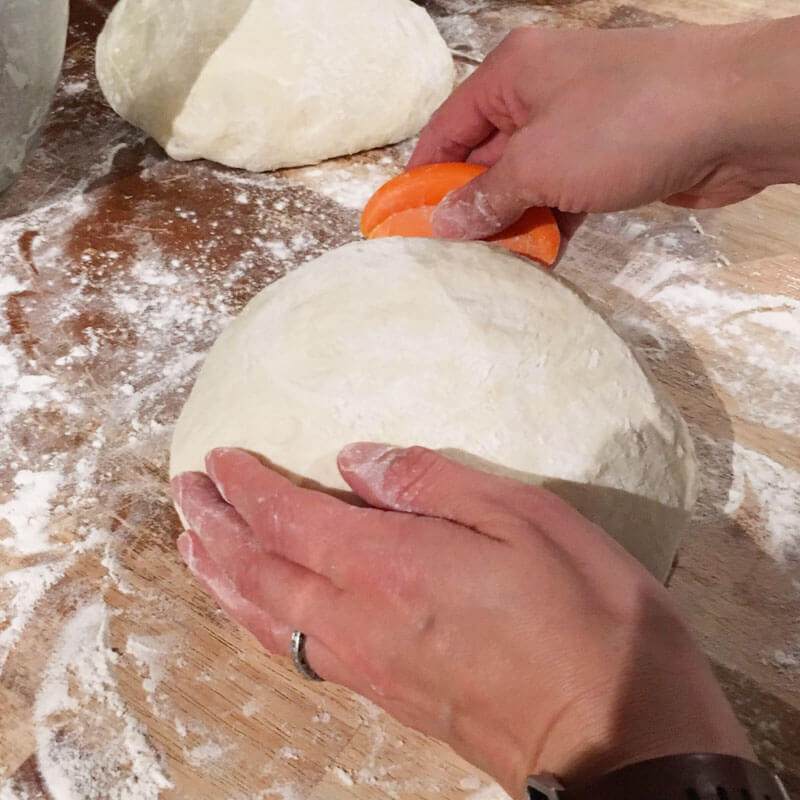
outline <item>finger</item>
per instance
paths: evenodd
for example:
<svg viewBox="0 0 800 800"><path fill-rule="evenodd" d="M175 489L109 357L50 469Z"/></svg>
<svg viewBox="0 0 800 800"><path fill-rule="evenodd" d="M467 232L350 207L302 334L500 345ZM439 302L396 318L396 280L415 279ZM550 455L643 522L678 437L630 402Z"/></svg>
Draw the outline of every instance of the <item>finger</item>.
<svg viewBox="0 0 800 800"><path fill-rule="evenodd" d="M324 642L315 636L306 634L304 652L306 664L323 680L333 682L345 686L363 695L364 688L352 671ZM291 630L284 639L283 655L291 659Z"/></svg>
<svg viewBox="0 0 800 800"><path fill-rule="evenodd" d="M291 655L291 632L297 630L306 634L306 653L308 662L321 677L345 685L362 694L368 690L370 681L375 680L370 668L369 643L374 637L377 619L386 620L387 612L375 613L376 602L336 588L330 581L306 568L276 555L265 556L261 568L262 580L257 587L251 583L243 591L244 599L262 609L275 621L273 628L282 655Z"/></svg>
<svg viewBox="0 0 800 800"><path fill-rule="evenodd" d="M210 557L238 588L254 578L251 574L259 555L263 555L262 548L247 524L233 507L222 498L211 480L203 473L189 472L176 476L171 483L174 496L190 527L203 544Z"/></svg>
<svg viewBox="0 0 800 800"><path fill-rule="evenodd" d="M232 505L251 529L264 551L277 553L318 573L326 575L339 585L344 585L351 568L357 567L361 559L361 542L374 537L376 530L386 531L386 526L379 523L371 510L352 506L322 492L299 488L282 476L265 466L255 457L246 451L232 448L219 448L209 454L206 461L208 473L219 491Z"/></svg>
<svg viewBox="0 0 800 800"><path fill-rule="evenodd" d="M279 556L263 555L254 569L260 578L237 584L225 568L212 557L200 536L194 531L187 531L179 537L178 548L187 565L201 584L233 620L253 633L268 649L283 655L290 654L286 644L293 630L302 630L318 639L322 645L328 637L336 637L341 620L348 617L341 602L342 592L325 578ZM351 617L354 612L351 602L348 606Z"/></svg>
<svg viewBox="0 0 800 800"><path fill-rule="evenodd" d="M196 533L187 530L178 538L177 547L187 566L203 589L212 597L232 621L248 631L268 650L276 654L290 657L292 628L284 622L277 622L268 612L241 596L228 576L224 574L210 557ZM362 688L353 673L332 650L319 638L312 636L307 638L306 645L307 660L321 677L350 687L357 691L356 685Z"/></svg>
<svg viewBox="0 0 800 800"><path fill-rule="evenodd" d="M356 652L343 652L341 647L336 651L315 636L306 634L303 650L306 664L323 679L346 687L388 711L391 715L403 723L416 722L419 730L422 721L434 717L431 706L436 710L444 704L439 700L430 700L430 691L410 691L407 685L400 686L388 667L381 663L384 659L369 648ZM291 632L285 637L287 656L291 658Z"/></svg>
<svg viewBox="0 0 800 800"><path fill-rule="evenodd" d="M257 607L271 610L272 619L289 626L294 626L303 621L306 605L312 606L316 620L328 614L340 591L328 578L277 555L273 555L262 550L248 525L231 505L222 500L211 480L202 474L188 473L175 478L176 492L182 499L184 513L192 526L200 524L201 528L194 527L194 532L217 569L228 578L233 588L243 598ZM276 601L284 592L288 605L278 606ZM270 609L270 602L277 610Z"/></svg>
<svg viewBox="0 0 800 800"><path fill-rule="evenodd" d="M518 133L511 136L498 161L486 171L464 186L449 193L436 208L431 217L431 222L434 235L441 238L456 239L481 239L502 231L518 219L528 207L549 205L536 189L534 171L536 165L531 162L531 157L523 140Z"/></svg>
<svg viewBox="0 0 800 800"><path fill-rule="evenodd" d="M341 474L348 483L363 499L376 507L437 517L461 524L497 539L506 540L514 538L522 522L550 501L550 493L528 484L476 470L453 461L435 451L420 447L396 449L381 444L357 443L345 447L339 454L338 463Z"/></svg>
<svg viewBox="0 0 800 800"><path fill-rule="evenodd" d="M478 164L489 167L493 166L501 157L512 135L498 130L471 152L467 158L467 162Z"/></svg>
<svg viewBox="0 0 800 800"><path fill-rule="evenodd" d="M473 535L468 531L431 531L422 521L407 515L351 506L322 493L299 488L262 464L253 456L245 451L233 449L214 450L207 460L208 468L224 495L232 502L254 532L266 555L273 554L326 577L335 587L384 595L402 593L414 579L421 580L429 572L419 557L420 547L436 548L435 541L442 536ZM259 597L263 592L263 576L258 572L248 574L249 565L237 563L227 568L237 572L237 586L253 586Z"/></svg>
<svg viewBox="0 0 800 800"><path fill-rule="evenodd" d="M229 618L253 634L264 647L274 652L280 652L279 645L281 629L276 627L273 619L263 610L241 596L232 580L220 569L209 555L197 534L191 531L186 531L177 539L177 547L182 558L198 582L207 593L213 597Z"/></svg>
<svg viewBox="0 0 800 800"><path fill-rule="evenodd" d="M495 131L495 124L481 111L480 100L484 91L485 78L483 68L479 68L456 89L434 114L422 134L407 166L410 169L431 163L465 160L471 151L489 137Z"/></svg>

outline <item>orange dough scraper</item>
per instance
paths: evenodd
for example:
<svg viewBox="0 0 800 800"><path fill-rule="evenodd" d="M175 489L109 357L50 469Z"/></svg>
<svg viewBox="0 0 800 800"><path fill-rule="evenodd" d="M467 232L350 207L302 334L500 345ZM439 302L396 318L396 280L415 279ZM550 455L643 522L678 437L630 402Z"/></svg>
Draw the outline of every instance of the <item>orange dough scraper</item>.
<svg viewBox="0 0 800 800"><path fill-rule="evenodd" d="M403 173L393 178L377 190L365 206L361 219L362 234L367 238L377 238L391 236L432 237L431 216L437 204L451 191L464 185L487 169L483 166L458 162L426 165ZM486 240L528 257L548 266L553 264L558 254L561 236L551 209L543 207L529 208L519 219L505 230Z"/></svg>

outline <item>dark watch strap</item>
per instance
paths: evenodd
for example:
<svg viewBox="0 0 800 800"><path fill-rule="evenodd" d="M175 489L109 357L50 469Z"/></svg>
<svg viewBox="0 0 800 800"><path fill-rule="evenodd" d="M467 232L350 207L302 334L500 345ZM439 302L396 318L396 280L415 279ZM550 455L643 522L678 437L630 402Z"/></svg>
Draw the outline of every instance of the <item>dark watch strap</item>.
<svg viewBox="0 0 800 800"><path fill-rule="evenodd" d="M733 756L710 754L686 754L658 758L630 765L586 783L562 787L556 778L548 775L534 776L528 779L527 790L529 800L790 800L779 778L756 763Z"/></svg>

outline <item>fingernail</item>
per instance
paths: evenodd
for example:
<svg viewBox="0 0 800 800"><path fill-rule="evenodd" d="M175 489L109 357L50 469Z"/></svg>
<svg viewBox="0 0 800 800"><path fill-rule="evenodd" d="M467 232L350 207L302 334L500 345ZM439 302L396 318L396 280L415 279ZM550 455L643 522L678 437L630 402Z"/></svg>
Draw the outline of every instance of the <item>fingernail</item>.
<svg viewBox="0 0 800 800"><path fill-rule="evenodd" d="M355 474L361 475L372 470L375 464L391 451L397 449L388 444L364 442L358 442L347 445L340 450L338 457L339 468Z"/></svg>
<svg viewBox="0 0 800 800"><path fill-rule="evenodd" d="M193 488L197 489L202 488L206 479L204 475L198 472L187 471L179 474L172 478L170 482L170 486L174 501L177 506L183 510L187 499L192 492Z"/></svg>
<svg viewBox="0 0 800 800"><path fill-rule="evenodd" d="M175 542L179 553L189 569L193 572L195 571L194 547L192 537L188 531L184 531Z"/></svg>
<svg viewBox="0 0 800 800"><path fill-rule="evenodd" d="M456 190L449 192L434 210L431 216L431 225L434 236L438 238L453 239L468 239L468 226L467 219L469 215L470 204L466 201L460 200Z"/></svg>
<svg viewBox="0 0 800 800"><path fill-rule="evenodd" d="M230 501L225 492L225 487L218 477L216 470L216 463L218 458L224 457L231 453L238 452L237 448L227 447L222 447L211 450L206 454L205 461L206 473L215 485L218 491L224 500L230 504Z"/></svg>
<svg viewBox="0 0 800 800"><path fill-rule="evenodd" d="M219 447L208 451L204 460L206 472L211 479L216 483L215 466L215 462L217 458L225 457L228 454L235 451L235 448L225 447Z"/></svg>
<svg viewBox="0 0 800 800"><path fill-rule="evenodd" d="M462 189L450 191L435 209L431 216L432 231L436 237L463 240L472 240L495 234L502 226L490 203L487 195L479 191L470 191L466 197Z"/></svg>
<svg viewBox="0 0 800 800"><path fill-rule="evenodd" d="M183 500L184 484L183 477L185 473L181 473L172 478L170 482L170 488L172 497L174 502L179 508L183 509Z"/></svg>

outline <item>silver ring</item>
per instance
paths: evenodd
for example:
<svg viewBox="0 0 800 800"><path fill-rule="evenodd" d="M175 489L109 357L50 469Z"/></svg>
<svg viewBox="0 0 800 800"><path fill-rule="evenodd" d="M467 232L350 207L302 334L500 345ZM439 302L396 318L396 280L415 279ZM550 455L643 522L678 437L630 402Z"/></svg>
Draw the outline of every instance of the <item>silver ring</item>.
<svg viewBox="0 0 800 800"><path fill-rule="evenodd" d="M317 674L309 664L306 658L305 651L305 645L306 637L304 633L298 630L292 632L291 641L291 654L294 665L299 674L305 679L313 681L321 681L324 679Z"/></svg>

